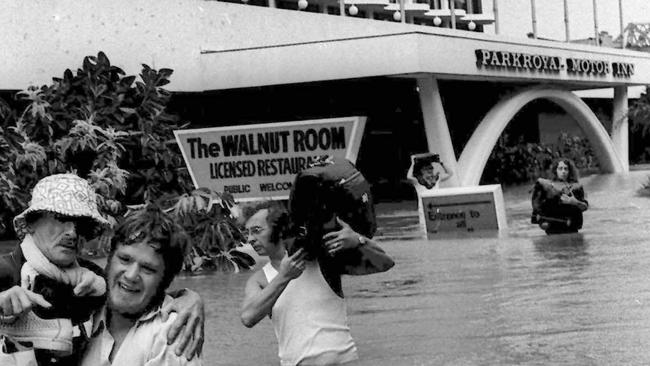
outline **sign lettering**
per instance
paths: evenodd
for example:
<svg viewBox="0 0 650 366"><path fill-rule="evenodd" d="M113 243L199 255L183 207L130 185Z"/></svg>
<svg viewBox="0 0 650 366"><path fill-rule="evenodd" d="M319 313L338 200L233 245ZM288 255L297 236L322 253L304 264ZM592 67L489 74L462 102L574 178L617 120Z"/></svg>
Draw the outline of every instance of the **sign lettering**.
<svg viewBox="0 0 650 366"><path fill-rule="evenodd" d="M420 205L421 209L420 214L426 226L427 234L429 236L445 232L471 232L477 230L498 230L506 227L505 208L503 201L503 197L500 185L485 185L487 186L449 188L435 189L425 193L418 199L422 201Z"/></svg>
<svg viewBox="0 0 650 366"><path fill-rule="evenodd" d="M477 68L494 69L517 70L527 70L546 73L559 73L565 69L567 74L587 76L604 76L611 75L616 78L628 78L634 75L634 64L619 62L611 62L603 60L598 60L574 58L564 58L556 56L541 55L504 51L477 49L475 52Z"/></svg>
<svg viewBox="0 0 650 366"><path fill-rule="evenodd" d="M362 117L348 117L328 119L221 127L174 131L177 141L196 187L207 187L219 191L232 193L236 199L243 201L259 199L276 199L287 198L296 174L307 167L317 158L323 155L333 155L346 158L355 162L366 119Z"/></svg>

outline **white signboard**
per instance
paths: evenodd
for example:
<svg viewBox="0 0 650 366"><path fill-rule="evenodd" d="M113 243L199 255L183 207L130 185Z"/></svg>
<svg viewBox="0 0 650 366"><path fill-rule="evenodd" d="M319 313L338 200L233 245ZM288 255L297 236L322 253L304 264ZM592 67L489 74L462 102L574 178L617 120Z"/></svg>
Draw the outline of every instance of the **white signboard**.
<svg viewBox="0 0 650 366"><path fill-rule="evenodd" d="M201 129L179 130L174 132L195 187L206 187L221 192L231 192L237 201L247 201L265 199L287 199L296 174L307 166L317 157L324 155L332 155L346 158L355 164L365 124L365 117L356 117L338 118L207 128Z"/></svg>
<svg viewBox="0 0 650 366"><path fill-rule="evenodd" d="M505 229L507 226L503 196L500 185L484 185L486 186L447 188L435 189L421 195L420 215L421 222L425 222L428 235L446 232L471 232L477 230L496 230Z"/></svg>

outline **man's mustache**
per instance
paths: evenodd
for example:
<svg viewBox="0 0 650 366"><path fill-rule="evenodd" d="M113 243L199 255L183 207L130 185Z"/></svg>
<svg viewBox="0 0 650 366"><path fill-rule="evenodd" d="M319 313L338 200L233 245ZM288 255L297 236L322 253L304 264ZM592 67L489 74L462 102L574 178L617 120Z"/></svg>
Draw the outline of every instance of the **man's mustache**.
<svg viewBox="0 0 650 366"><path fill-rule="evenodd" d="M76 248L79 245L79 241L77 236L65 235L59 240L58 245L71 246L72 243Z"/></svg>

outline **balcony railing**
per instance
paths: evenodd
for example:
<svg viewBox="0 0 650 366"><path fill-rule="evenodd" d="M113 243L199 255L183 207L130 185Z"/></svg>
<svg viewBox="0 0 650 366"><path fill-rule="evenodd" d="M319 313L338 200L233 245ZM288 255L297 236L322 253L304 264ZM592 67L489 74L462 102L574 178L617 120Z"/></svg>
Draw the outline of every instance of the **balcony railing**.
<svg viewBox="0 0 650 366"><path fill-rule="evenodd" d="M310 12L316 12L334 15L340 15L371 19L392 21L416 24L459 29L482 32L484 26L495 22L494 14L480 13L481 7L481 0L222 0L229 2L243 2L251 5L266 6L276 8L300 10Z"/></svg>

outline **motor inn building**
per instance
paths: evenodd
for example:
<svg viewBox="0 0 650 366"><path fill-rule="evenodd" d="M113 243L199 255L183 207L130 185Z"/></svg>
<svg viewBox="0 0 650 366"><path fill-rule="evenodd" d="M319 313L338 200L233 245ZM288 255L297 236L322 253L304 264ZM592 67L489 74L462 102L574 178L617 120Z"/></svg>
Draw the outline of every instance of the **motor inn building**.
<svg viewBox="0 0 650 366"><path fill-rule="evenodd" d="M0 15L3 30L0 34L0 89L4 98L30 85L50 83L52 77L61 75L66 68L76 69L84 57L102 51L128 74L138 74L141 64L175 70L168 88L175 93L170 108L195 128L280 122L351 116L367 117L357 160L358 167L371 182L379 198L400 198L414 194L404 181L410 154L428 151L439 153L445 164L456 172L446 186L478 186L489 155L506 127L533 140L543 140L563 129L580 131L591 142L603 172L624 172L629 169L627 112L630 87L650 84L650 54L623 49L528 38L515 38L482 32L487 25L498 28L498 8L486 9L480 0L392 3L388 0L250 0L246 3L196 0L159 0L98 2L7 0ZM610 87L614 95L607 107L580 98L575 92Z"/></svg>

